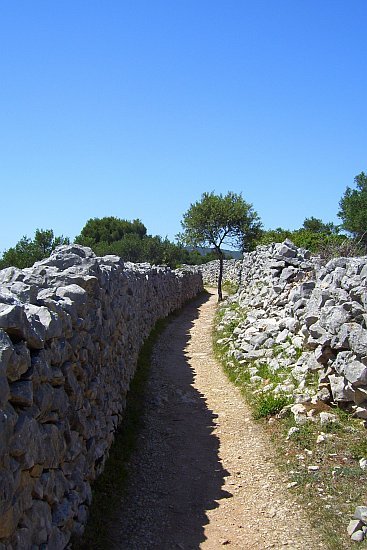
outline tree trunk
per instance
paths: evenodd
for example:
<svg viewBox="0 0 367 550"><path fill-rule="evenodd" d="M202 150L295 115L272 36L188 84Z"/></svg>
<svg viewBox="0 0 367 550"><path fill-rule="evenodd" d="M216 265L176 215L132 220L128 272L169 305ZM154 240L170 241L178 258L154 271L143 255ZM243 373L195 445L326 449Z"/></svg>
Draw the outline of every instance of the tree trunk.
<svg viewBox="0 0 367 550"><path fill-rule="evenodd" d="M220 302L223 300L222 289L223 268L223 255L222 251L220 251L218 252L219 258L219 266L218 285L218 302Z"/></svg>

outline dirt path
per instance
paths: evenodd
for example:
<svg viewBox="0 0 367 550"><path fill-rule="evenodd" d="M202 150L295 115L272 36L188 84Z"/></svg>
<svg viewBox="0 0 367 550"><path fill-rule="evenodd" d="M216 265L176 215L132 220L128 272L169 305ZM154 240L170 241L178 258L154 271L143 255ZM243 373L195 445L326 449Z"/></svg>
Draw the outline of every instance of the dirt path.
<svg viewBox="0 0 367 550"><path fill-rule="evenodd" d="M136 550L200 549L213 550L226 546L239 549L308 549L325 548L311 529L306 519L285 488L286 482L272 464L267 443L254 422L238 391L227 379L213 357L211 347L211 328L216 300L213 294L189 305L165 330L155 348L154 359L147 391L148 397L144 417L145 426L141 434L129 468L129 487L121 507L120 519L112 533L115 549Z"/></svg>

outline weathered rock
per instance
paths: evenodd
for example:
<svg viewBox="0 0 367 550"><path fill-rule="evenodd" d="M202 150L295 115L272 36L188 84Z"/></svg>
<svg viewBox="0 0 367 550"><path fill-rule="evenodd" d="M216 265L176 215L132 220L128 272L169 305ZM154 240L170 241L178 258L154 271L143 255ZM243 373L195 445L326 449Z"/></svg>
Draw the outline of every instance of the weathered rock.
<svg viewBox="0 0 367 550"><path fill-rule="evenodd" d="M7 539L13 534L18 522L20 515L20 511L17 515L17 510L13 507L9 507L0 517L0 538Z"/></svg>
<svg viewBox="0 0 367 550"><path fill-rule="evenodd" d="M364 534L363 530L356 530L351 536L351 540L355 542L361 542L363 541L365 537L365 532Z"/></svg>
<svg viewBox="0 0 367 550"><path fill-rule="evenodd" d="M193 272L201 273L204 284L214 286L216 286L218 282L219 266L219 260L215 260L198 266L184 266L185 269L188 269ZM242 266L242 262L239 260L225 260L223 268L223 283L229 282L233 285L238 285L240 281Z"/></svg>
<svg viewBox="0 0 367 550"><path fill-rule="evenodd" d="M357 506L355 509L354 515L354 519L362 521L363 523L367 523L367 506Z"/></svg>
<svg viewBox="0 0 367 550"><path fill-rule="evenodd" d="M360 386L354 389L354 402L358 405L359 405L364 402L367 401L367 386Z"/></svg>
<svg viewBox="0 0 367 550"><path fill-rule="evenodd" d="M355 387L367 385L367 366L359 361L355 360L350 362L345 366L344 371L344 375L347 380Z"/></svg>
<svg viewBox="0 0 367 550"><path fill-rule="evenodd" d="M39 349L43 347L43 342L31 326L28 320L23 307L20 305L10 305L0 304L0 327L4 330L12 337L26 340L30 348Z"/></svg>
<svg viewBox="0 0 367 550"><path fill-rule="evenodd" d="M319 419L320 417L320 422L321 426L323 426L334 423L337 421L337 418L335 414L326 412L320 412Z"/></svg>
<svg viewBox="0 0 367 550"><path fill-rule="evenodd" d="M10 395L9 400L11 404L23 407L30 407L33 403L33 386L31 381L20 381L11 383L9 387L10 391Z"/></svg>
<svg viewBox="0 0 367 550"><path fill-rule="evenodd" d="M343 307L335 306L330 308L326 307L321 310L320 319L320 325L325 328L326 327L329 333L333 334L337 334L341 326L348 322L351 318L351 315Z"/></svg>
<svg viewBox="0 0 367 550"><path fill-rule="evenodd" d="M81 534L87 515L87 507L91 501L91 481L101 472L118 423L122 417L130 382L135 370L140 347L158 319L164 317L202 290L202 276L195 272L143 265L125 264L119 257L96 258L90 249L74 245L58 248L50 257L25 270L8 269L0 273L0 423L0 547L5 540L5 548L45 548L58 550L66 547L72 533Z"/></svg>
<svg viewBox="0 0 367 550"><path fill-rule="evenodd" d="M354 397L354 391L350 384L348 384L345 378L341 376L329 375L329 378L333 400L336 402L349 402L353 401Z"/></svg>
<svg viewBox="0 0 367 550"><path fill-rule="evenodd" d="M31 359L30 352L27 346L23 343L21 343L12 345L12 353L7 363L6 374L9 381L16 381L30 368L31 364Z"/></svg>
<svg viewBox="0 0 367 550"><path fill-rule="evenodd" d="M307 416L307 410L305 406L303 404L299 403L300 404L296 404L291 407L291 412L293 413L295 422L298 425L303 425L309 421L309 420Z"/></svg>
<svg viewBox="0 0 367 550"><path fill-rule="evenodd" d="M27 317L31 322L35 319L42 327L41 329L39 326L39 332L43 332L43 339L48 340L54 338L58 338L62 337L63 333L63 324L61 319L55 312L51 311L46 307L33 305L28 305L25 309Z"/></svg>
<svg viewBox="0 0 367 550"><path fill-rule="evenodd" d="M297 249L293 243L289 240L287 239L282 243L280 243L275 246L275 257L278 258L284 258L282 257L289 258L295 258L297 255Z"/></svg>

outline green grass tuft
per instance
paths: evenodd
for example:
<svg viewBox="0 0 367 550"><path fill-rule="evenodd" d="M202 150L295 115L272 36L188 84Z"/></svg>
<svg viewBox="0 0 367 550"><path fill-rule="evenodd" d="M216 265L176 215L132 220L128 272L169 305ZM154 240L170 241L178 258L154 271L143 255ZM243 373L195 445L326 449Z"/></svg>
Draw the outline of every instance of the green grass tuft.
<svg viewBox="0 0 367 550"><path fill-rule="evenodd" d="M279 413L284 407L290 403L290 398L284 395L275 396L271 393L265 393L257 396L254 401L253 408L253 415L255 419L266 418L273 416Z"/></svg>

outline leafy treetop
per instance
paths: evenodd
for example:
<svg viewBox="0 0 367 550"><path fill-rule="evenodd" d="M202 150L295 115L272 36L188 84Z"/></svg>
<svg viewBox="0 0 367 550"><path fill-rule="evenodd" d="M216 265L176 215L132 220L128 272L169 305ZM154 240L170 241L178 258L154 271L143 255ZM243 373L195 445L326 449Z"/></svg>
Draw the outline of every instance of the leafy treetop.
<svg viewBox="0 0 367 550"><path fill-rule="evenodd" d="M178 236L185 244L196 246L212 246L219 254L223 245L235 247L244 251L252 249L261 229L261 223L257 214L253 209L252 205L246 202L239 193L228 192L225 196L205 192L202 196L201 200L191 205L189 209L183 216L182 226L183 232Z"/></svg>
<svg viewBox="0 0 367 550"><path fill-rule="evenodd" d="M22 269L23 268L32 266L37 261L39 261L49 256L53 249L62 244L69 244L69 238L62 236L56 237L51 229L45 230L41 229L37 229L33 240L24 235L15 246L5 251L0 261L0 269L7 267L14 266Z"/></svg>
<svg viewBox="0 0 367 550"><path fill-rule="evenodd" d="M120 240L127 235L133 234L141 238L146 237L147 230L144 224L138 219L131 221L114 217L97 218L89 219L83 228L79 236L76 237L75 242L85 246L89 246L93 248L93 245L102 242L110 244Z"/></svg>
<svg viewBox="0 0 367 550"><path fill-rule="evenodd" d="M326 235L334 235L339 233L339 227L334 225L332 222L325 223L320 219L313 217L305 218L303 225L303 229L316 233Z"/></svg>
<svg viewBox="0 0 367 550"><path fill-rule="evenodd" d="M353 179L357 189L347 188L339 203L340 208L338 215L342 220L342 227L351 234L355 238L365 245L367 245L367 174L362 172Z"/></svg>
<svg viewBox="0 0 367 550"><path fill-rule="evenodd" d="M191 204L189 210L184 214L181 224L184 231L178 236L185 244L193 246L213 246L219 260L218 291L218 301L222 300L223 255L222 245L237 247L243 251L247 251L254 247L255 241L261 230L261 222L253 207L243 199L241 194L229 192L224 196L206 192L202 195L201 200Z"/></svg>

